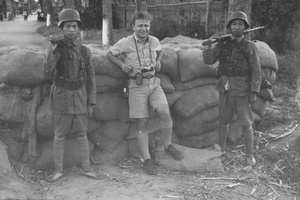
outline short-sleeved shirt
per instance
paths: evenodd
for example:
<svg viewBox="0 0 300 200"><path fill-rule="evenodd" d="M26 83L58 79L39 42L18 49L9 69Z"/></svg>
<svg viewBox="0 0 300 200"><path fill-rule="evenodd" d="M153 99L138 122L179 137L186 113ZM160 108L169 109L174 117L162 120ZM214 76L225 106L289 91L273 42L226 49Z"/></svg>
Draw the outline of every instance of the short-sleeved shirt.
<svg viewBox="0 0 300 200"><path fill-rule="evenodd" d="M129 76L133 76L137 73L142 71L140 70L144 68L155 67L156 66L157 52L162 50L162 46L157 38L150 35L149 34L148 39L145 45L134 35L132 35L122 39L110 48L111 53L115 56L123 55L125 60L125 63L133 68L133 70L128 73ZM155 70L148 72L154 75L155 71Z"/></svg>

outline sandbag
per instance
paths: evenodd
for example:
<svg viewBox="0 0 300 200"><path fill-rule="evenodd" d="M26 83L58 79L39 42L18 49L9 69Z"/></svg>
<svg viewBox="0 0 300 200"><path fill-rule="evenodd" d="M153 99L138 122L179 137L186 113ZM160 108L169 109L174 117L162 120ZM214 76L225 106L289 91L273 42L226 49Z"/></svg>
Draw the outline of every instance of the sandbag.
<svg viewBox="0 0 300 200"><path fill-rule="evenodd" d="M218 106L214 106L201 111L195 115L189 118L181 118L181 117L177 115L173 115L174 119L174 126L176 134L180 137L201 135L208 132L213 131L217 128L217 119L219 112L219 108Z"/></svg>
<svg viewBox="0 0 300 200"><path fill-rule="evenodd" d="M258 54L260 59L260 63L262 68L270 68L276 72L278 71L278 63L277 58L275 53L266 43L262 41L254 40L253 43L254 41L256 45L258 50Z"/></svg>
<svg viewBox="0 0 300 200"><path fill-rule="evenodd" d="M178 66L180 74L180 79L183 83L184 82L190 81L196 78L203 77L209 77L209 76L213 77L214 75L214 69L217 65L216 64L212 65L210 65L204 64L202 53L202 50L195 48L191 49L182 50L178 51Z"/></svg>
<svg viewBox="0 0 300 200"><path fill-rule="evenodd" d="M34 86L39 84L43 82L44 80L43 67L46 61L44 54L36 52L29 50L22 49L20 50L13 51L8 54L0 56L0 81L10 85L23 86Z"/></svg>
<svg viewBox="0 0 300 200"><path fill-rule="evenodd" d="M165 47L169 47L175 49L175 51L178 51L182 49L195 48L199 48L203 49L204 48L202 44L202 40L197 40L199 39L184 36L180 35L177 35L177 36L170 38L172 37L167 37L160 41L164 48Z"/></svg>
<svg viewBox="0 0 300 200"><path fill-rule="evenodd" d="M179 81L180 79L178 65L178 59L177 54L173 48L168 47L164 47L162 50L163 56L161 60L161 71L159 72L166 74L171 80L175 80Z"/></svg>
<svg viewBox="0 0 300 200"><path fill-rule="evenodd" d="M99 128L88 135L89 140L93 142L97 148L107 151L111 153L115 150L115 149L121 142L127 133L128 133L130 125L130 122L124 122L117 120L104 120L106 121L101 121L101 125Z"/></svg>
<svg viewBox="0 0 300 200"><path fill-rule="evenodd" d="M96 87L97 93L109 92L110 91L115 89L119 87L123 84L123 80L121 79L116 79L116 78L105 75L96 75L95 77L96 83Z"/></svg>
<svg viewBox="0 0 300 200"><path fill-rule="evenodd" d="M0 56L8 54L13 51L20 50L21 48L22 47L14 46L3 46L5 47L0 47Z"/></svg>
<svg viewBox="0 0 300 200"><path fill-rule="evenodd" d="M257 99L251 106L252 111L256 113L261 119L263 119L266 113L267 108L268 104L268 102L267 101L263 99L258 96L257 95Z"/></svg>
<svg viewBox="0 0 300 200"><path fill-rule="evenodd" d="M217 79L213 77L200 77L202 78L197 78L195 79L184 83L180 81L172 81L172 83L174 86L176 91L182 91L194 88L199 87L206 85L216 85L217 81Z"/></svg>
<svg viewBox="0 0 300 200"><path fill-rule="evenodd" d="M265 89L260 89L260 92L256 95L259 97L263 99L264 100L271 102L275 101L275 98L273 94L272 89L268 88L263 88Z"/></svg>
<svg viewBox="0 0 300 200"><path fill-rule="evenodd" d="M54 164L53 141L42 141L39 145L38 144L39 148L40 156L34 162L29 164L29 167L35 170L45 170L54 169ZM76 166L81 163L81 161L77 143L77 139L65 139L64 152L64 160L63 164L64 168L69 168L73 166ZM94 147L93 143L89 142L89 146L90 154L94 149Z"/></svg>
<svg viewBox="0 0 300 200"><path fill-rule="evenodd" d="M101 120L97 120L90 118L88 120L88 128L87 133L89 134L95 131L99 128L101 127L102 123L102 121Z"/></svg>
<svg viewBox="0 0 300 200"><path fill-rule="evenodd" d="M96 149L94 150L91 155L91 159L92 163L97 164L116 164L121 161L128 156L129 152L128 144L127 141L123 140L112 152L104 151L106 150Z"/></svg>
<svg viewBox="0 0 300 200"><path fill-rule="evenodd" d="M170 94L167 93L166 96L169 106L170 107L181 97L185 94L181 91L175 91L174 93Z"/></svg>
<svg viewBox="0 0 300 200"><path fill-rule="evenodd" d="M170 80L170 79L167 75L160 73L156 73L155 76L160 79L160 84L162 88L165 93L172 93L176 90L175 89L173 85Z"/></svg>
<svg viewBox="0 0 300 200"><path fill-rule="evenodd" d="M206 133L202 135L194 136L181 137L180 140L180 144L187 147L194 148L199 148L197 149L206 148L212 146L214 145L212 144L217 144L218 142L218 131L216 128L216 130Z"/></svg>
<svg viewBox="0 0 300 200"><path fill-rule="evenodd" d="M22 100L21 88L15 86L1 85L3 86L0 90L0 114L1 120L12 123L21 123L24 121L24 117L25 101Z"/></svg>
<svg viewBox="0 0 300 200"><path fill-rule="evenodd" d="M275 84L276 78L276 73L273 69L269 68L262 68L261 71L262 82L264 80L268 80L271 84Z"/></svg>
<svg viewBox="0 0 300 200"><path fill-rule="evenodd" d="M105 75L117 78L124 78L128 76L121 70L121 68L110 61L108 59L106 56L107 51L101 50L94 54L92 54L92 60L96 76L97 75Z"/></svg>
<svg viewBox="0 0 300 200"><path fill-rule="evenodd" d="M111 93L99 93L97 96L97 102L95 107L93 107L93 111L92 116L93 119L102 120L124 119L129 119L129 108L128 99L124 98L121 93L117 93L113 92Z"/></svg>
<svg viewBox="0 0 300 200"><path fill-rule="evenodd" d="M218 105L219 103L219 94L214 85L204 85L206 86L199 87L184 91L184 95L177 100L171 108L178 115L183 118L188 118L207 108Z"/></svg>
<svg viewBox="0 0 300 200"><path fill-rule="evenodd" d="M148 118L147 127L148 134L155 132L161 129L160 124L160 118L157 116L153 117ZM137 125L135 121L133 121L130 126L130 128L128 134L126 136L127 141L129 139L136 138L137 136Z"/></svg>
<svg viewBox="0 0 300 200"><path fill-rule="evenodd" d="M42 104L38 107L36 115L36 128L37 134L42 136L49 137L53 137L54 135L52 120L52 113L50 110L50 97L47 97L43 99Z"/></svg>

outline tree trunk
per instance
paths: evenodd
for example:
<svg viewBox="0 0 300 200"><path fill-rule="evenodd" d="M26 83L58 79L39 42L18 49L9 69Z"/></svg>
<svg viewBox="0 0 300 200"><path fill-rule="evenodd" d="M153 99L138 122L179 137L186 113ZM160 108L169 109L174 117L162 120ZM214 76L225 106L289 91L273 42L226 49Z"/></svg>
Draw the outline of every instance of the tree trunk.
<svg viewBox="0 0 300 200"><path fill-rule="evenodd" d="M147 5L146 0L137 0L136 3L136 12L140 12L147 11Z"/></svg>
<svg viewBox="0 0 300 200"><path fill-rule="evenodd" d="M65 0L66 4L66 8L75 8L74 0Z"/></svg>
<svg viewBox="0 0 300 200"><path fill-rule="evenodd" d="M102 42L103 46L111 45L113 43L112 38L112 4L111 0L102 0L103 17L102 30Z"/></svg>
<svg viewBox="0 0 300 200"><path fill-rule="evenodd" d="M48 27L53 24L55 23L54 14L54 10L52 5L52 1L50 0L45 0L45 2L47 10L47 27Z"/></svg>

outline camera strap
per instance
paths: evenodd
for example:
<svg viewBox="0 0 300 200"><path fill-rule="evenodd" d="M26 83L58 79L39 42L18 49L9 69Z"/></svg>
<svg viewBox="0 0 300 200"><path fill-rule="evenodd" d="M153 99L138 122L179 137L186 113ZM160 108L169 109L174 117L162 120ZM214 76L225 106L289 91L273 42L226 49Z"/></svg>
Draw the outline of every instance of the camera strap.
<svg viewBox="0 0 300 200"><path fill-rule="evenodd" d="M137 43L137 42L134 36L133 37L133 41L134 39L137 54L139 62L140 68L142 68L141 62L138 50ZM147 40L149 43L149 47L148 45L150 54L151 63L153 63L152 59L152 55L150 45L150 41L148 36Z"/></svg>

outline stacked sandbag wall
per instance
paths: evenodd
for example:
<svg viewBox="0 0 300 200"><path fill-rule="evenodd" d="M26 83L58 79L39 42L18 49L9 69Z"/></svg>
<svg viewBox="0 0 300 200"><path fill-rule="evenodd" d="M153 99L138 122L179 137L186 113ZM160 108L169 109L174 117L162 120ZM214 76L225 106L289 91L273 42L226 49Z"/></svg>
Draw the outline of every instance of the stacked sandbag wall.
<svg viewBox="0 0 300 200"><path fill-rule="evenodd" d="M217 142L218 93L215 88L216 80L213 71L217 65L205 65L203 61L201 40L192 39L187 37L179 36L173 38L167 38L162 41L164 54L162 61L162 70L155 75L161 79L161 85L167 97L174 123L173 142L189 147L198 148L204 148ZM45 54L42 49L38 50L34 48L30 49L9 48L9 50L0 50L0 67L1 73L0 80L5 86L0 91L2 102L0 114L4 121L23 123L28 135L28 123L34 124L34 130L38 136L38 149L40 153L32 167L36 169L45 169L53 164L52 150L53 136L52 115L49 108L49 90L50 84L43 79L43 66L45 62ZM92 154L91 160L95 163L116 162L128 155L136 142L136 122L129 119L129 109L128 100L123 94L123 88L127 81L126 76L119 67L110 62L105 56L108 49L92 44L87 46L92 50L92 59L95 69L97 89L97 104L93 110L93 115L89 119L88 136L91 146L90 150ZM275 64L270 62L277 62L275 55L267 55L272 52L264 42L255 42L266 47L261 56L265 70L265 75L273 84L276 76ZM148 126L149 134L159 138L159 116L151 111ZM260 97L257 105L252 108L259 121L263 118L267 104L266 100ZM75 136L71 134L67 136L67 147L72 149L66 153L77 152ZM239 126L233 121L231 126L232 138L237 139L240 134ZM78 156L66 155L66 157L72 158L66 165L80 164ZM40 97L33 100L37 92ZM34 108L33 103L37 104L36 112ZM27 137L23 129L23 138ZM31 116L25 113L30 110Z"/></svg>

